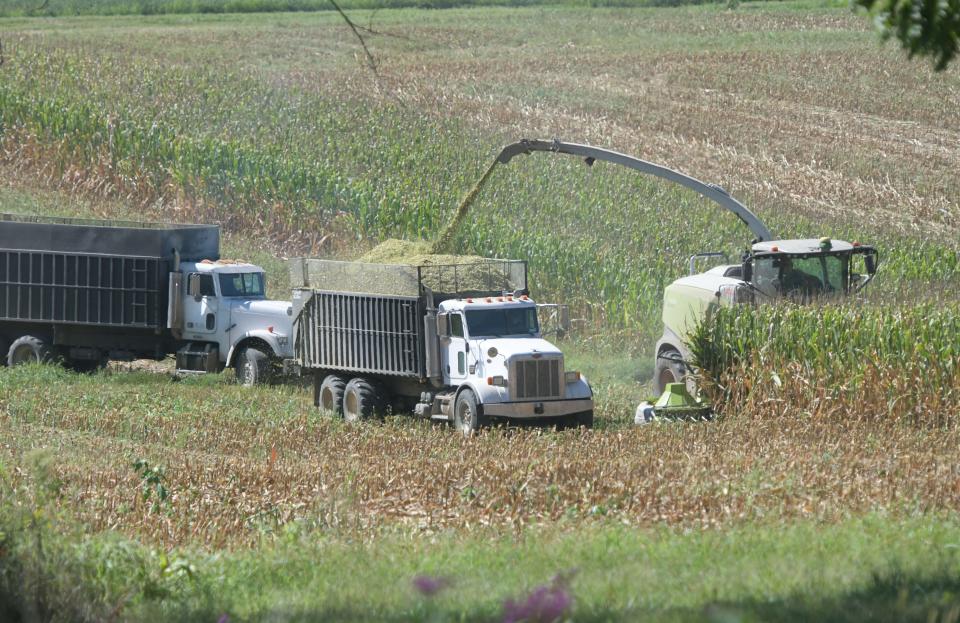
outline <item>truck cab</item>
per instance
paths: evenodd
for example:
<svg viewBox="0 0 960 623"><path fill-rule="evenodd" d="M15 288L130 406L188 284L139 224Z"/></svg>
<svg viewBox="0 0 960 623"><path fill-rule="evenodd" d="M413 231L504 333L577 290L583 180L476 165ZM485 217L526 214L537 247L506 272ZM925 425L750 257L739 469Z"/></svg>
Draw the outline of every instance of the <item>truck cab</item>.
<svg viewBox="0 0 960 623"><path fill-rule="evenodd" d="M271 374L274 363L293 356L290 338L292 330L292 307L289 301L269 300L266 295L264 270L258 266L240 261L224 260L203 260L198 262L181 262L179 274L171 281L185 283L185 294L177 296L178 287L173 284L170 301L179 303L179 313L170 313L171 328L180 332L180 339L187 343L177 352L177 368L183 371L211 371L234 366L239 381L249 385L264 381Z"/></svg>
<svg viewBox="0 0 960 623"><path fill-rule="evenodd" d="M759 304L781 301L803 304L843 297L861 290L876 275L877 253L875 247L827 238L814 239L774 240L754 243L739 264L716 266L702 273L695 273L695 263L698 258L723 255L718 253L698 254L690 258L690 274L675 281L665 288L662 317L665 332L657 344L654 383L656 392L661 394L669 383L682 382L688 375L691 355L687 342L694 329L717 307L741 304Z"/></svg>
<svg viewBox="0 0 960 623"><path fill-rule="evenodd" d="M453 422L465 431L476 427L471 417L484 422L492 417L515 418L553 418L564 417L576 419L575 425L592 426L593 405L592 392L585 377L576 371L565 371L563 352L542 337L535 303L526 295L449 299L440 303L437 316L442 384L454 390L449 396ZM430 406L435 415L442 415L444 410L442 401ZM468 389L476 404L469 404L460 396Z"/></svg>

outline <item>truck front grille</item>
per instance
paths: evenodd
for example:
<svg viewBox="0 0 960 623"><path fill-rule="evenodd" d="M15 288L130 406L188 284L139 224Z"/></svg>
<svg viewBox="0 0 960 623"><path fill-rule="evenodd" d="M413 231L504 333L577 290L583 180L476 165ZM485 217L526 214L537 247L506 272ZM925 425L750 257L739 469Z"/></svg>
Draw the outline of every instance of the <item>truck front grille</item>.
<svg viewBox="0 0 960 623"><path fill-rule="evenodd" d="M515 361L513 365L514 369L510 379L513 391L513 399L519 400L540 399L550 399L563 398L561 393L563 372L562 359L556 358L549 359L526 359Z"/></svg>

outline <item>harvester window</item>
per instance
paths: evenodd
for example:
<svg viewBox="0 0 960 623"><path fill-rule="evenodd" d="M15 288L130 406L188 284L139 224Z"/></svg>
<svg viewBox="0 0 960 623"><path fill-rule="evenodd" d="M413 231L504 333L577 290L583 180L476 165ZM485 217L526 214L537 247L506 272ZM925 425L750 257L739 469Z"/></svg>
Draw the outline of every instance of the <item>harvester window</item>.
<svg viewBox="0 0 960 623"><path fill-rule="evenodd" d="M780 255L760 257L755 260L754 281L757 288L768 294L815 296L820 294L845 291L847 279L847 256L825 254L795 255Z"/></svg>

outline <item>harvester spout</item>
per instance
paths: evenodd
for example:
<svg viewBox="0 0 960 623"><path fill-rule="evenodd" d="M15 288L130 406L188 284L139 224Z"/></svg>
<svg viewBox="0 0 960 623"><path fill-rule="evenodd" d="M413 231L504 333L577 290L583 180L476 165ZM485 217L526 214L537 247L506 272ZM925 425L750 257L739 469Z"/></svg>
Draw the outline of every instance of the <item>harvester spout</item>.
<svg viewBox="0 0 960 623"><path fill-rule="evenodd" d="M602 160L623 166L676 183L692 190L732 212L753 232L757 242L772 240L773 235L763 222L752 212L718 185L706 183L672 169L617 152L587 145L563 142L556 139L550 141L531 139L524 139L518 142L505 146L497 157L495 161L505 165L514 157L520 154L530 154L534 152L549 152L567 154L582 157L588 166L592 166L595 161Z"/></svg>

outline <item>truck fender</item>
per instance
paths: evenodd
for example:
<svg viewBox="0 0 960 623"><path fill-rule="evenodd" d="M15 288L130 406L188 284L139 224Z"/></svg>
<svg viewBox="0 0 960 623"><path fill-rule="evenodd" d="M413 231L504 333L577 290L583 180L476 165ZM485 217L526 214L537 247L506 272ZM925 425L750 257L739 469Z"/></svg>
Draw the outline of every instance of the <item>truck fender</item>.
<svg viewBox="0 0 960 623"><path fill-rule="evenodd" d="M235 357L239 350L249 345L258 344L269 348L268 355L276 356L279 351L279 346L275 335L265 330L255 330L246 333L232 344L225 361L225 366L228 367L234 365Z"/></svg>
<svg viewBox="0 0 960 623"><path fill-rule="evenodd" d="M502 388L487 385L479 383L472 379L467 381L458 387L454 399L454 403L461 393L468 389L472 391L476 397L478 406L482 406L484 403L495 402L504 402L505 400L501 398L499 392Z"/></svg>
<svg viewBox="0 0 960 623"><path fill-rule="evenodd" d="M581 375L580 380L573 383L566 384L565 392L564 395L565 399L582 399L593 398L592 388L585 376Z"/></svg>

